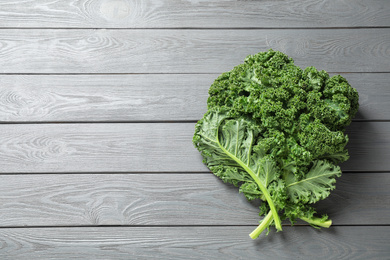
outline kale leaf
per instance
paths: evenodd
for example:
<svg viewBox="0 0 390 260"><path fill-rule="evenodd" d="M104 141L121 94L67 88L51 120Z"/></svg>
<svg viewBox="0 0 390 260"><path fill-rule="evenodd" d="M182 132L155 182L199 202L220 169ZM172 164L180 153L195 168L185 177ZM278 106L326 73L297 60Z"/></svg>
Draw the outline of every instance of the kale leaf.
<svg viewBox="0 0 390 260"><path fill-rule="evenodd" d="M309 205L329 196L331 190L335 188L335 178L341 176L341 169L336 165L348 159L348 153L345 147L349 139L344 132L358 110L358 93L342 76L331 77L324 71L317 71L313 66L303 70L293 64L293 60L281 52L270 50L246 57L244 63L218 77L209 89L208 110L202 119L196 124L193 142L204 158L204 162L213 173L225 182L235 185L250 200L259 199L265 202L260 205L260 215L264 217L257 228L249 235L253 238L257 238L261 232L273 225L282 231L281 220L289 219L293 225L298 217L315 227L328 227L332 224L325 214L322 218L315 217L315 209Z"/></svg>

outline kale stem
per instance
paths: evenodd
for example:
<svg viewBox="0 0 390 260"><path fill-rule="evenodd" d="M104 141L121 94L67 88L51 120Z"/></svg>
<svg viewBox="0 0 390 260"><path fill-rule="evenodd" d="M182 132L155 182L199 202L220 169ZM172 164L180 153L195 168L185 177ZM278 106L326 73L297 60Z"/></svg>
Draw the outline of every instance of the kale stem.
<svg viewBox="0 0 390 260"><path fill-rule="evenodd" d="M218 141L218 144L223 151L230 157L240 165L252 178L256 183L263 194L266 200L267 201L273 215L273 218L275 222L275 226L277 230L281 231L282 229L281 222L278 213L274 204L271 198L271 196L269 192L265 186L263 185L261 181L255 173L246 165L236 157L227 151Z"/></svg>
<svg viewBox="0 0 390 260"><path fill-rule="evenodd" d="M258 185L259 187L266 199L273 215L274 220L276 229L280 231L282 230L281 223L278 213L274 204L268 191L262 184L259 178L247 167L243 169L245 169L255 181Z"/></svg>
<svg viewBox="0 0 390 260"><path fill-rule="evenodd" d="M272 211L269 211L267 215L265 217L261 222L259 226L251 233L249 235L252 239L256 239L271 223L273 219L272 216Z"/></svg>
<svg viewBox="0 0 390 260"><path fill-rule="evenodd" d="M263 194L266 200L267 201L273 215L274 220L276 229L280 231L282 230L281 223L278 213L274 204L272 200L269 192L266 188L261 182L261 181L253 171L246 165L233 155L228 152L224 147L220 145L221 149L234 160L249 174L256 183Z"/></svg>
<svg viewBox="0 0 390 260"><path fill-rule="evenodd" d="M329 228L331 226L332 222L332 220L327 220L325 221L320 218L314 218L310 219L310 218L301 217L300 219L301 219L306 222L307 222L312 225L320 227Z"/></svg>
<svg viewBox="0 0 390 260"><path fill-rule="evenodd" d="M270 194L266 187L265 187L259 178L252 170L249 166L244 163L238 158L227 150L225 148L220 142L218 138L219 135L218 130L219 132L219 128L218 126L216 135L217 137L216 141L221 150L242 167L251 177L256 183L263 194L272 212L274 221L275 221L275 226L277 230L282 231L282 228L280 219L277 211Z"/></svg>

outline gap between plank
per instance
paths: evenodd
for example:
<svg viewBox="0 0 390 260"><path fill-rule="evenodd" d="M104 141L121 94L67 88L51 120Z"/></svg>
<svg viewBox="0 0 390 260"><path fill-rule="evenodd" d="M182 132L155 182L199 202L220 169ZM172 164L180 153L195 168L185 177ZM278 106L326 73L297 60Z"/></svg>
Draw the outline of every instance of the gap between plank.
<svg viewBox="0 0 390 260"><path fill-rule="evenodd" d="M17 175L15 176L30 175L86 175L142 175L157 175L161 174L172 175L194 175L192 174L201 175L213 175L212 171L197 171L175 172L171 171L167 172L166 171L152 172L146 172L134 171L136 172L126 171L121 172L119 171L112 172L12 172L8 173L6 172L0 173L0 176L10 176ZM383 173L390 174L390 170L365 171L347 170L342 170L342 174L367 174Z"/></svg>
<svg viewBox="0 0 390 260"><path fill-rule="evenodd" d="M16 73L0 73L0 75L19 76L69 76L92 75L101 75L105 76L118 75L218 75L223 73L221 72L160 72L162 73L154 72L150 73L146 72L138 73L114 73L116 72L110 73L38 73L40 72L34 73L28 73L18 72ZM343 72L337 71L325 71L329 74L386 74L390 73L390 71L362 71L364 72L354 71Z"/></svg>
<svg viewBox="0 0 390 260"><path fill-rule="evenodd" d="M29 125L52 124L193 124L198 122L198 120L126 120L122 121L0 121L0 125L11 125L23 124ZM352 122L374 122L383 123L390 122L390 119L353 119Z"/></svg>
<svg viewBox="0 0 390 260"><path fill-rule="evenodd" d="M0 226L0 230L3 229L37 229L64 228L68 229L69 228L166 228L164 227L172 228L195 227L217 227L215 228L222 227L220 228L229 227L255 227L258 225L60 225L58 226ZM362 226L371 227L385 227L390 226L390 224L344 224L342 225L332 224L332 227L364 227ZM292 226L288 223L284 224L281 226L288 227L310 227L310 224L295 224Z"/></svg>
<svg viewBox="0 0 390 260"><path fill-rule="evenodd" d="M326 30L333 29L331 30L360 29L389 29L390 26L361 26L349 27L345 26L343 27L132 27L71 27L0 27L0 30Z"/></svg>

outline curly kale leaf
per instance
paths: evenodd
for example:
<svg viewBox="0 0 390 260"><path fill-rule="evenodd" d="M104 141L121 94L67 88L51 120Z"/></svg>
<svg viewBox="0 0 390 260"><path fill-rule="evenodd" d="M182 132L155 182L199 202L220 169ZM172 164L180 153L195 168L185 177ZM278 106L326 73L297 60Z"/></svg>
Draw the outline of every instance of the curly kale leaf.
<svg viewBox="0 0 390 260"><path fill-rule="evenodd" d="M348 141L348 137L344 134L345 126L349 125L358 108L358 93L343 77L339 76L330 77L325 71L318 71L313 67L309 67L303 70L294 64L293 60L286 55L280 52L269 50L270 51L248 56L243 64L236 66L232 71L226 72L216 79L209 89L208 109L226 109L230 115L238 117L245 116L257 121L258 129L266 136L278 132L283 133L290 144L284 147L284 154L277 159L286 159L293 156L290 161L295 160L298 175L305 171L315 159L331 157L335 153L345 153L344 149ZM332 159L337 163L345 161L348 157L343 156ZM294 152L299 152L295 157Z"/></svg>
<svg viewBox="0 0 390 260"><path fill-rule="evenodd" d="M316 227L329 227L331 223L326 216L319 218L315 217L315 210L309 205L327 197L334 188L335 178L341 175L340 168L336 165L349 159L348 152L345 148L349 138L345 133L345 127L350 124L359 107L357 91L349 85L346 79L340 76L330 77L327 72L318 70L313 67L302 69L295 65L293 60L282 52L270 50L246 57L245 62L219 76L210 87L207 105L209 110L197 124L194 137L194 144L203 155L205 163L213 173L224 181L237 186L249 200L260 199L267 202L260 205L260 215L265 217L250 237L255 238L272 224L280 229L279 211L283 219L288 218L293 224L298 217Z"/></svg>
<svg viewBox="0 0 390 260"><path fill-rule="evenodd" d="M323 161L319 160L314 162L313 166L311 168L304 178L300 180L296 180L295 174L288 174L285 180L287 190L287 194L290 200L295 203L303 202L304 203L314 203L329 196L331 190L335 189L334 183L336 182L335 177L341 177L341 172L340 167L336 166L328 161Z"/></svg>
<svg viewBox="0 0 390 260"><path fill-rule="evenodd" d="M278 230L281 230L281 225L278 213L281 203L276 208L272 197L278 198L277 190L284 191L284 181L280 178L278 169L272 159L267 156L262 149L253 146L257 139L261 138L253 127L253 122L244 118L234 119L229 118L226 113L210 111L204 117L196 126L196 132L194 136L194 142L196 146L201 152L208 167L220 178L237 186L240 185L240 190L250 199L259 197L267 202L271 210L273 219ZM277 187L278 189L269 190L270 187ZM279 186L283 187L281 190Z"/></svg>

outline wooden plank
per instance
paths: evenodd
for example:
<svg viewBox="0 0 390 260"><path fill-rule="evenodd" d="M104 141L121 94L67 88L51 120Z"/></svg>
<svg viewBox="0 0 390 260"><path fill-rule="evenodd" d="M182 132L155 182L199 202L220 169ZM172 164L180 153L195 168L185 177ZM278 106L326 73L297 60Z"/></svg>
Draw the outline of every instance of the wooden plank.
<svg viewBox="0 0 390 260"><path fill-rule="evenodd" d="M157 227L153 228L143 227L89 228L38 228L0 229L0 254L7 259L132 259L223 259L355 259L369 259L378 260L388 259L390 251L389 246L390 226L334 227L328 230L317 230L311 227L285 227L283 233L270 232L269 236L253 241L248 236L254 226L234 227L225 227Z"/></svg>
<svg viewBox="0 0 390 260"><path fill-rule="evenodd" d="M336 189L332 191L330 196L326 199L317 203L315 206L319 214L327 214L332 220L334 225L389 225L390 221L390 193L388 188L390 184L390 173L344 173L341 177L337 179L336 185Z"/></svg>
<svg viewBox="0 0 390 260"><path fill-rule="evenodd" d="M390 100L390 74L386 73L367 73L369 74L361 73L345 73L341 75L347 79L350 84L358 90L359 94L359 110L356 116L357 119L362 120L390 120L390 105L388 101Z"/></svg>
<svg viewBox="0 0 390 260"><path fill-rule="evenodd" d="M295 60L297 65L303 67L312 66L332 72L390 72L390 52L390 29L385 29L289 30L152 30L82 30L28 29L21 30L13 29L0 31L0 44L3 48L0 54L0 68L2 73L185 73L221 73L242 62L247 55L267 50L271 48L285 52Z"/></svg>
<svg viewBox="0 0 390 260"><path fill-rule="evenodd" d="M255 225L259 220L259 202L248 202L243 195L238 193L238 189L231 185L227 185L211 174L180 174L95 174L63 175L59 174L35 175L1 175L0 190L0 227L50 226L113 225ZM319 213L327 213L332 220L334 225L390 225L390 173L345 173L337 182L337 189L332 192L329 198L320 202L316 207ZM290 225L286 220L285 224Z"/></svg>
<svg viewBox="0 0 390 260"><path fill-rule="evenodd" d="M293 0L281 3L280 1L238 1L228 0L220 1L216 0L206 1L193 0L172 2L168 0L148 0L139 2L126 0L67 1L51 0L36 1L30 0L11 0L1 2L0 11L1 27L26 27L30 28L39 27L90 28L109 27L124 28L163 28L182 27L199 28L216 27L221 28L266 27L274 28L283 27L351 27L374 26L390 26L388 15L390 11L389 1L384 0L373 0L369 1L359 0L353 2L333 0L328 1L322 0L318 1L310 0Z"/></svg>
<svg viewBox="0 0 390 260"><path fill-rule="evenodd" d="M48 122L65 122L80 121L84 122L109 121L152 121L197 120L205 113L209 87L217 75L167 74L146 74L142 75L14 75L0 75L0 122Z"/></svg>
<svg viewBox="0 0 390 260"><path fill-rule="evenodd" d="M206 167L202 165L199 153L193 148L192 139L194 124L165 123L151 124L141 123L137 124L66 124L11 125L0 125L1 132L0 141L1 145L0 152L0 160L4 166L0 167L2 172L83 172L130 172L199 171L206 171Z"/></svg>
<svg viewBox="0 0 390 260"><path fill-rule="evenodd" d="M15 125L11 124L0 125L0 151L1 173L45 173L68 172L204 172L208 169L202 164L199 152L193 147L192 140L194 129L194 123L147 123L125 124L119 123L115 124L24 124ZM361 171L389 171L390 141L390 122L354 122L348 131L351 140L348 145L351 159L342 165L344 170Z"/></svg>
<svg viewBox="0 0 390 260"><path fill-rule="evenodd" d="M219 74L205 74L201 75L193 74L142 74L140 75L5 75L0 75L0 122L7 122L103 122L154 121L199 120L206 111L208 92L209 86ZM389 102L390 96L390 73L344 73L343 75L360 94L360 110L356 117L361 120L390 120Z"/></svg>
<svg viewBox="0 0 390 260"><path fill-rule="evenodd" d="M342 164L342 170L365 172L363 171L386 171L390 169L390 165L388 164L390 139L390 122L356 122L347 128L347 132L350 141L347 145L347 149L349 150L350 158L348 161Z"/></svg>
<svg viewBox="0 0 390 260"><path fill-rule="evenodd" d="M57 174L39 175L1 175L0 190L0 226L49 226L96 225L222 225L255 224L259 222L258 209L254 204L250 204L234 187L227 185L211 174L183 174L94 174L66 175Z"/></svg>

